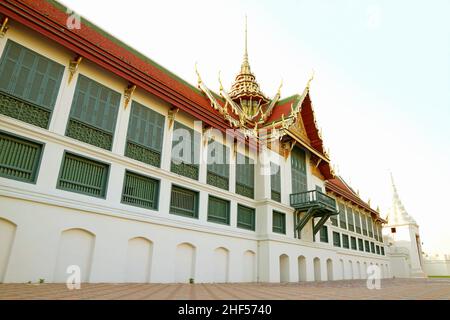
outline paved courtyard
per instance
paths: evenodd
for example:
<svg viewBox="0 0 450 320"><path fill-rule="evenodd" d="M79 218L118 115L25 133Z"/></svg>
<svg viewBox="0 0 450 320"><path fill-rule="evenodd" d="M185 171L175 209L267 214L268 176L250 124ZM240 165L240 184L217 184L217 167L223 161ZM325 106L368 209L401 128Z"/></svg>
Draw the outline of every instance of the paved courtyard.
<svg viewBox="0 0 450 320"><path fill-rule="evenodd" d="M356 280L286 284L269 284L265 283L257 284L172 284L83 284L79 290L68 290L64 284L0 284L0 300L7 299L96 299L104 300L117 299L146 299L171 300L198 299L213 300L228 299L232 300L241 299L257 300L262 299L390 299L450 299L450 279L383 279L381 283L381 290L367 290L366 280Z"/></svg>

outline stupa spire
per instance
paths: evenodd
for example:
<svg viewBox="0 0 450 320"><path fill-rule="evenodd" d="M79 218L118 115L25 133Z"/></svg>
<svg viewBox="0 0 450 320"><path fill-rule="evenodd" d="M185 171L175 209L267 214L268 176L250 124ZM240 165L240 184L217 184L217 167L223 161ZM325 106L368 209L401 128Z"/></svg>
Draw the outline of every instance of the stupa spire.
<svg viewBox="0 0 450 320"><path fill-rule="evenodd" d="M403 205L398 193L394 180L392 173L389 175L391 176L392 196L392 203L387 217L388 225L400 225L413 224L417 224L413 217L410 216Z"/></svg>

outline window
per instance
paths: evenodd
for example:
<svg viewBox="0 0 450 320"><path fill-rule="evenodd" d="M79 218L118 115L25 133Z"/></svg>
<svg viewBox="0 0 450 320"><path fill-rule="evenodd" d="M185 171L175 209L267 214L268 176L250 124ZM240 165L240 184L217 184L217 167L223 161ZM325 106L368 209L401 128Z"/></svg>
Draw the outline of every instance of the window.
<svg viewBox="0 0 450 320"><path fill-rule="evenodd" d="M238 204L237 221L237 227L240 228L254 231L255 229L255 209L254 209Z"/></svg>
<svg viewBox="0 0 450 320"><path fill-rule="evenodd" d="M348 249L349 247L349 239L348 235L343 234L342 237L343 247Z"/></svg>
<svg viewBox="0 0 450 320"><path fill-rule="evenodd" d="M292 185L292 193L299 193L307 191L307 186L306 163L306 154L304 150L296 147L295 146L291 153L291 163Z"/></svg>
<svg viewBox="0 0 450 320"><path fill-rule="evenodd" d="M357 242L356 237L352 237L350 238L351 242L351 249L353 250L357 250Z"/></svg>
<svg viewBox="0 0 450 320"><path fill-rule="evenodd" d="M364 244L362 239L358 238L358 247L359 251L364 251Z"/></svg>
<svg viewBox="0 0 450 320"><path fill-rule="evenodd" d="M361 234L361 225L360 216L359 212L355 211L354 211L355 227L357 233Z"/></svg>
<svg viewBox="0 0 450 320"><path fill-rule="evenodd" d="M328 230L327 226L322 226L322 228L320 230L320 241L326 243L328 243Z"/></svg>
<svg viewBox="0 0 450 320"><path fill-rule="evenodd" d="M236 193L254 199L254 161L248 157L241 154L237 152L236 175Z"/></svg>
<svg viewBox="0 0 450 320"><path fill-rule="evenodd" d="M173 185L171 193L170 212L172 214L174 214L194 218L198 218L198 192L193 191L188 189Z"/></svg>
<svg viewBox="0 0 450 320"><path fill-rule="evenodd" d="M370 252L370 246L369 241L366 240L364 241L365 245L365 252Z"/></svg>
<svg viewBox="0 0 450 320"><path fill-rule="evenodd" d="M372 218L369 216L368 218L367 216L368 230L369 237L372 237L373 238L372 222Z"/></svg>
<svg viewBox="0 0 450 320"><path fill-rule="evenodd" d="M73 138L98 147L108 150L112 149L113 138L121 95L97 82L82 75L79 75L71 108L70 118L66 131L66 135Z"/></svg>
<svg viewBox="0 0 450 320"><path fill-rule="evenodd" d="M367 220L365 215L363 214L361 215L361 219L362 225L363 235L367 236Z"/></svg>
<svg viewBox="0 0 450 320"><path fill-rule="evenodd" d="M380 247L381 251L381 255L385 255L385 251L383 246Z"/></svg>
<svg viewBox="0 0 450 320"><path fill-rule="evenodd" d="M392 228L391 229L391 233L396 233L396 228L394 227Z"/></svg>
<svg viewBox="0 0 450 320"><path fill-rule="evenodd" d="M339 217L340 227L343 229L347 229L346 220L345 206L341 203L339 203Z"/></svg>
<svg viewBox="0 0 450 320"><path fill-rule="evenodd" d="M192 129L180 123L175 121L173 130L172 151L171 171L186 177L196 180L198 180L199 174L199 163L200 141L200 134L196 132Z"/></svg>
<svg viewBox="0 0 450 320"><path fill-rule="evenodd" d="M229 160L230 156L229 149L224 145L217 142L211 139L208 144L207 173L207 182L208 184L225 190L229 190Z"/></svg>
<svg viewBox="0 0 450 320"><path fill-rule="evenodd" d="M58 181L57 188L78 193L80 193L96 197L104 198L106 196L107 182L109 171L109 165L104 163L66 152L64 155Z"/></svg>
<svg viewBox="0 0 450 320"><path fill-rule="evenodd" d="M347 213L348 229L349 231L353 231L355 230L354 228L353 211L350 207L346 207Z"/></svg>
<svg viewBox="0 0 450 320"><path fill-rule="evenodd" d="M271 162L270 164L271 174L271 199L278 202L281 202L281 170L280 166L276 164Z"/></svg>
<svg viewBox="0 0 450 320"><path fill-rule="evenodd" d="M338 232L334 232L333 230L333 245L336 247L341 247L340 234Z"/></svg>
<svg viewBox="0 0 450 320"><path fill-rule="evenodd" d="M330 219L332 226L336 226L337 228L338 224L338 215L334 215L330 216ZM337 210L338 212L339 208L339 206ZM338 204L337 200L336 203L337 204Z"/></svg>
<svg viewBox="0 0 450 320"><path fill-rule="evenodd" d="M125 151L125 156L157 167L160 167L162 149L164 134L164 125L165 117L149 108L133 101L131 107L131 111L128 129L126 150Z"/></svg>
<svg viewBox="0 0 450 320"><path fill-rule="evenodd" d="M38 170L43 148L42 144L30 141L23 138L16 137L2 132L0 132L0 176L25 182L34 183L36 182Z"/></svg>
<svg viewBox="0 0 450 320"><path fill-rule="evenodd" d="M208 207L208 221L218 223L229 225L230 223L230 202L226 200L211 196L209 196Z"/></svg>
<svg viewBox="0 0 450 320"><path fill-rule="evenodd" d="M380 246L378 245L376 245L376 254L380 255Z"/></svg>
<svg viewBox="0 0 450 320"><path fill-rule="evenodd" d="M382 226L380 225L382 224L378 225L378 241L382 243L383 241Z"/></svg>
<svg viewBox="0 0 450 320"><path fill-rule="evenodd" d="M273 232L283 234L287 233L286 232L286 217L284 213L276 212L278 211L273 211Z"/></svg>
<svg viewBox="0 0 450 320"><path fill-rule="evenodd" d="M374 242L372 242L370 243L371 247L371 252L374 253L375 253L375 246Z"/></svg>
<svg viewBox="0 0 450 320"><path fill-rule="evenodd" d="M122 202L126 204L151 209L157 209L158 203L159 181L155 179L128 171L126 171L125 174L124 184L122 196Z"/></svg>
<svg viewBox="0 0 450 320"><path fill-rule="evenodd" d="M0 63L0 113L31 124L44 128L48 128L51 113L54 108L59 90L64 70L63 66L8 39Z"/></svg>

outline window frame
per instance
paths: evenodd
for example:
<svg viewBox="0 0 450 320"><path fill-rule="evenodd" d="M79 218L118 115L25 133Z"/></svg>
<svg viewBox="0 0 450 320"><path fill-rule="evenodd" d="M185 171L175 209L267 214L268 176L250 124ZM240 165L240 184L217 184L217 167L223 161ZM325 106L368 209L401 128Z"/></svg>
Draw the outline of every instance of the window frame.
<svg viewBox="0 0 450 320"><path fill-rule="evenodd" d="M256 231L256 211L255 209L238 203L237 208L237 216L236 227L240 229L251 231ZM239 221L239 212L240 214L239 208L242 208L253 211L252 212L252 224L251 228L248 228L246 225Z"/></svg>
<svg viewBox="0 0 450 320"><path fill-rule="evenodd" d="M207 220L208 222L220 224L229 226L230 224L231 217L230 212L231 202L228 200L211 195L208 195L208 201ZM224 203L226 203L226 222L220 221L220 217L210 215L210 203L211 199L220 201Z"/></svg>
<svg viewBox="0 0 450 320"><path fill-rule="evenodd" d="M121 203L127 205L155 211L159 211L159 203L160 205L159 197L160 193L161 181L160 179L156 178L136 172L131 170L125 169L123 183L121 197ZM126 180L127 174L129 174L141 177L145 179L147 179L151 180L156 183L156 189L154 197L155 197L155 203L153 207L154 208L149 208L149 207L137 204L134 204L124 201L124 194L126 186Z"/></svg>
<svg viewBox="0 0 450 320"><path fill-rule="evenodd" d="M169 214L175 215L176 216L188 218L193 219L199 219L199 202L200 194L199 192L183 186L176 184L172 184L171 186L169 208ZM194 215L190 216L190 215L180 213L172 211L172 193L175 187L175 189L177 189L185 191L191 192L195 195L194 204ZM183 208L178 208L181 209Z"/></svg>
<svg viewBox="0 0 450 320"><path fill-rule="evenodd" d="M61 190L66 192L70 192L101 199L106 199L109 185L109 178L111 171L111 163L106 162L87 156L81 154L66 150L64 150L62 158L60 162L60 167L58 177L56 183L56 189ZM65 164L67 154L76 158L80 158L88 161L103 165L107 168L103 178L104 186L102 189L103 194L100 196L93 195L89 193L79 191L65 188L60 186L60 181L63 173L63 169Z"/></svg>
<svg viewBox="0 0 450 320"><path fill-rule="evenodd" d="M282 212L274 210L272 212L272 232L285 235L286 233L286 214ZM282 217L282 225L281 227L275 226L274 222L275 220L275 216L277 215ZM277 228L281 229L277 231L276 228Z"/></svg>

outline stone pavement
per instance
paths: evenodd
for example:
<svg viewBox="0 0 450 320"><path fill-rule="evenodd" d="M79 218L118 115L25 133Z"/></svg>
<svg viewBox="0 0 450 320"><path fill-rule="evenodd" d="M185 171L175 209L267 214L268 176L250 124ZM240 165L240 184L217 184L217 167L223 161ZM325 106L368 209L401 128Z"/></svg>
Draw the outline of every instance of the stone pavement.
<svg viewBox="0 0 450 320"><path fill-rule="evenodd" d="M355 280L277 284L262 283L246 284L82 284L80 290L68 290L65 284L0 284L0 300L9 299L79 299L100 300L123 299L177 300L212 299L216 300L225 299L234 300L247 299L252 300L269 299L280 300L295 299L389 299L441 299L450 300L450 279L382 279L380 290L367 290L366 280Z"/></svg>

